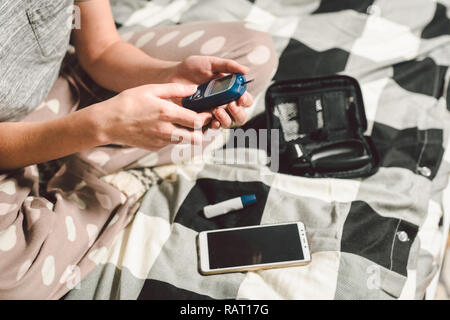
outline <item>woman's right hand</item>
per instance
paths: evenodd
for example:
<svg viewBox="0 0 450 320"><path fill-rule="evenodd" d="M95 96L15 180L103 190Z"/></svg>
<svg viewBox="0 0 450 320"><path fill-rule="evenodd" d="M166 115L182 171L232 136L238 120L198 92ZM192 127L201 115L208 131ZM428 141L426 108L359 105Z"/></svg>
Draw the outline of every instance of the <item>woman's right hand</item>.
<svg viewBox="0 0 450 320"><path fill-rule="evenodd" d="M201 143L202 135L202 128L208 124L212 118L211 113L198 113L180 106L170 101L171 98L182 98L194 94L197 90L197 85L185 85L175 83L159 84L146 85L126 90L109 100L96 106L100 115L104 115L106 122L104 132L108 143L119 143L153 151L158 150L167 145L181 142L195 144Z"/></svg>

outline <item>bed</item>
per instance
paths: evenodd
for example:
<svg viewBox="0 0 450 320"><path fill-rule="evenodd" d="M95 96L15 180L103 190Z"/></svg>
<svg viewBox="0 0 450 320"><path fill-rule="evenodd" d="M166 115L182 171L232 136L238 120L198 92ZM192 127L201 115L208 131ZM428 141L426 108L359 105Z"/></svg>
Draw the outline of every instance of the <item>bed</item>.
<svg viewBox="0 0 450 320"><path fill-rule="evenodd" d="M366 134L371 136L380 154L381 168L372 177L357 179L312 179L270 172L266 156L261 150L248 148L242 154L259 161L228 163L225 155L233 150L221 148L230 136L226 130L201 158L178 165L167 165L149 169L152 159L142 159L133 169L146 167L159 177L145 193L141 207L129 226L118 235L111 249L99 248L92 256L98 267L66 295L66 299L434 299L439 278L449 228L450 200L449 174L450 170L449 132L450 123L450 1L408 0L253 0L153 0L112 0L113 13L123 39L134 30L156 26L199 21L245 21L248 27L269 32L273 37L279 57L279 66L272 80L282 80L340 74L355 77L361 85L368 122ZM305 267L295 267L254 272L203 276L198 271L196 235L203 230L283 222L303 221L307 227L312 254L312 263ZM233 197L251 190L261 199L248 215L230 215L207 221L198 212L208 203ZM264 96L260 95L249 111L250 120L245 129L264 128ZM104 179L112 183L122 179L130 173L123 171ZM139 188L131 181L120 185L124 188Z"/></svg>

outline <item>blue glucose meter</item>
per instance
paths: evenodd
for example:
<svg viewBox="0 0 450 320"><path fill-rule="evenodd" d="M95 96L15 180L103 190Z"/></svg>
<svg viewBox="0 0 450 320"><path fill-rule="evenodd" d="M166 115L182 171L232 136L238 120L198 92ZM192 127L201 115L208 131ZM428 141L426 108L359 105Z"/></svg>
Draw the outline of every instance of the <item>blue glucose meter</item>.
<svg viewBox="0 0 450 320"><path fill-rule="evenodd" d="M247 86L246 84L252 81L246 81L244 75L237 73L235 74L231 74L224 77L212 80L199 86L195 94L182 99L182 106L197 112L200 112L212 109L218 106L224 105L237 100L245 93Z"/></svg>

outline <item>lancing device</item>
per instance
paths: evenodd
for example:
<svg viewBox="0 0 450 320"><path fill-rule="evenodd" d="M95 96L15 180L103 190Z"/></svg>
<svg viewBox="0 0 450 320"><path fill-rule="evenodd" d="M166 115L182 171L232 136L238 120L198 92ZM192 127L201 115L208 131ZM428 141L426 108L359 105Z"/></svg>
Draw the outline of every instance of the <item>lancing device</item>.
<svg viewBox="0 0 450 320"><path fill-rule="evenodd" d="M256 196L254 193L249 195L245 195L217 203L217 204L205 206L203 210L206 218L211 218L228 213L234 211L242 209L257 202Z"/></svg>

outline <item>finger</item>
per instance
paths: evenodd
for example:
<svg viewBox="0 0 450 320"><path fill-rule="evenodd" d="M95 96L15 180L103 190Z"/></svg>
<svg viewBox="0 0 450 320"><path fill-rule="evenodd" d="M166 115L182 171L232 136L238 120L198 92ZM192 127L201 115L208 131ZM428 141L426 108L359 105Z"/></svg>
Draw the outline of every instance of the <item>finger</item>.
<svg viewBox="0 0 450 320"><path fill-rule="evenodd" d="M225 109L218 107L213 112L213 113L216 118L220 123L223 128L230 128L232 124L232 120L228 113L225 110Z"/></svg>
<svg viewBox="0 0 450 320"><path fill-rule="evenodd" d="M233 102L228 105L228 108L227 108L234 120L236 124L236 125L240 126L244 124L246 122L247 118L247 116L243 108L239 107L235 102Z"/></svg>
<svg viewBox="0 0 450 320"><path fill-rule="evenodd" d="M160 119L166 121L180 125L188 128L199 129L208 124L212 120L212 116L209 112L198 113L189 109L179 106L171 102L167 101L161 100L163 107L160 113Z"/></svg>
<svg viewBox="0 0 450 320"><path fill-rule="evenodd" d="M148 90L154 95L162 99L181 98L189 96L195 93L197 89L197 85L185 85L177 83L169 83L165 84L147 85Z"/></svg>
<svg viewBox="0 0 450 320"><path fill-rule="evenodd" d="M216 57L210 57L211 67L212 67L212 71L216 73L238 73L247 74L249 70L249 68L240 64L235 61L228 59L224 59Z"/></svg>
<svg viewBox="0 0 450 320"><path fill-rule="evenodd" d="M216 119L214 119L211 123L210 127L213 129L219 129L221 126L220 122Z"/></svg>
<svg viewBox="0 0 450 320"><path fill-rule="evenodd" d="M237 103L239 106L246 107L250 107L253 103L253 98L251 94L247 92L246 92L238 99Z"/></svg>

